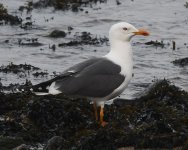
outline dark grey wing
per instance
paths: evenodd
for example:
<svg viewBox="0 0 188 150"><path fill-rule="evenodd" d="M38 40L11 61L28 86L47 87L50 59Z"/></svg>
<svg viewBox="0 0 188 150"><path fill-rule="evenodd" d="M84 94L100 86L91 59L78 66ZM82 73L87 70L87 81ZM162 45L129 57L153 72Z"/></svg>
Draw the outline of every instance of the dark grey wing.
<svg viewBox="0 0 188 150"><path fill-rule="evenodd" d="M87 65L76 73L66 78L55 81L55 89L60 91L67 95L85 96L88 97L104 97L108 95L121 85L125 78L126 77L120 74L121 70L121 67L115 64L109 60L104 58L102 58L98 59L89 65Z"/></svg>
<svg viewBox="0 0 188 150"><path fill-rule="evenodd" d="M99 61L101 58L97 58L96 57L89 59L83 62L77 64L65 70L60 76L67 76L68 75L77 73L81 71L91 65Z"/></svg>
<svg viewBox="0 0 188 150"><path fill-rule="evenodd" d="M85 61L73 66L69 68L59 75L54 78L44 82L38 84L31 87L29 87L29 89L32 88L34 92L48 92L48 87L55 81L59 80L63 80L72 76L78 73L89 66L93 64L99 60L101 59L99 58L93 58L89 59Z"/></svg>

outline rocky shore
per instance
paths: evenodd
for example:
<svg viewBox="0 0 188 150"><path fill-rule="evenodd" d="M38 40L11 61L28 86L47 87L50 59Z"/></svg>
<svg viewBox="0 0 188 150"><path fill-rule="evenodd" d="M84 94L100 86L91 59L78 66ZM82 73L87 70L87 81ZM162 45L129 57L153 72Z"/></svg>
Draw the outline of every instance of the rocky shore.
<svg viewBox="0 0 188 150"><path fill-rule="evenodd" d="M110 150L130 147L138 149L151 148L149 149L164 148L169 149L177 147L183 148L186 144L188 139L188 93L171 84L168 80L162 80L157 82L142 96L133 100L123 100L119 99L115 100L113 104L105 106L105 120L109 122L106 127L100 127L94 118L93 108L89 101L82 99L71 99L63 95L53 96L37 96L31 93L9 93L11 94L0 93L0 147L4 150L12 149L18 146L29 149L33 147L37 148L39 143L46 149L51 150L60 149L58 150L68 149L101 150L103 149Z"/></svg>
<svg viewBox="0 0 188 150"><path fill-rule="evenodd" d="M149 149L153 150L164 149L170 150L174 149L183 150L188 150L188 91L184 91L167 80L159 80L149 87L145 93L132 100L116 99L113 104L105 106L105 119L109 124L105 127L100 127L95 120L92 103L85 99L73 99L64 95L50 96L37 96L30 92L15 92L18 87L26 88L33 85L29 78L43 78L48 79L57 75L56 72L51 73L38 67L22 62L10 62L9 65L0 65L0 73L4 76L0 78L0 95L0 150L39 150L41 149L50 150L131 150L135 149L142 150ZM39 26L36 22L42 18L36 18L30 13L34 10L53 8L52 15L43 18L46 22L50 23L57 20L58 15L54 13L55 11L63 13L70 11L71 13L78 14L87 15L101 9L102 6L93 8L96 4L102 5L107 3L107 0L39 0L36 3L29 2L20 6L15 13L8 11L6 6L0 4L0 25L12 28L16 27L16 31L23 31L12 36L12 33L1 40L1 44L4 45L3 50L7 47L11 48L18 47L19 51L25 51L29 56L29 51L33 51L30 55L38 58L42 56L48 64L50 59L45 58L52 56L53 62L59 60L55 57L64 58L69 54L76 55L84 53L74 49L80 46L82 51L89 50L92 52L100 51L92 46L100 47L109 45L108 38L85 28L96 25L96 27L106 22L109 24L117 20L107 18L105 13L99 20L95 19L86 20L77 24L84 27L76 30L77 25L66 25L63 29L54 27L43 26ZM180 54L183 50L188 48L187 43L176 45L174 38L169 35L170 39L160 39L161 35L154 39L138 43L133 43L134 46L140 45L151 53L155 52L160 54L159 58L167 54L171 57L168 52ZM186 68L188 64L188 57L179 56L168 60L169 64L180 69L187 76ZM154 61L147 61L150 55L139 50L139 58L147 57L136 68L148 67L147 69L154 67ZM15 84L3 85L8 74L12 75L13 80L19 81ZM19 79L27 80L24 85L20 85ZM121 5L120 1L116 0L115 5ZM188 2L186 2L183 7L188 8ZM22 54L17 60L27 56ZM27 62L32 64L33 57ZM159 67L163 66L164 62L161 61ZM144 61L152 66L147 66ZM178 26L174 24L173 29ZM64 59L60 64L65 63ZM76 58L71 58L73 62ZM25 12L27 15L21 15ZM36 29L37 33L33 34ZM105 46L104 49L109 49ZM33 48L32 50L26 48ZM6 49L8 55L9 51ZM148 84L144 82L139 83Z"/></svg>

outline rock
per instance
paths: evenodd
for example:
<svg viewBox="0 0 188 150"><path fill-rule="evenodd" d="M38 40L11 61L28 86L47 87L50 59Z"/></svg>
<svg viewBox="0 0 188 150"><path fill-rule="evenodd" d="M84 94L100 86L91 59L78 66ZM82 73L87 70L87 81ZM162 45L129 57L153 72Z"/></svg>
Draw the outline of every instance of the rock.
<svg viewBox="0 0 188 150"><path fill-rule="evenodd" d="M32 1L28 1L25 6L20 6L18 10L21 12L23 12L25 9L27 12L27 14L31 12L33 9L33 2Z"/></svg>
<svg viewBox="0 0 188 150"><path fill-rule="evenodd" d="M150 42L146 42L145 45L151 45L152 46L164 48L165 45L162 40L161 42L158 41L148 41Z"/></svg>
<svg viewBox="0 0 188 150"><path fill-rule="evenodd" d="M184 144L181 150L188 150L188 139Z"/></svg>
<svg viewBox="0 0 188 150"><path fill-rule="evenodd" d="M180 59L177 59L172 62L173 64L178 66L183 67L188 65L188 57Z"/></svg>
<svg viewBox="0 0 188 150"><path fill-rule="evenodd" d="M3 21L4 21L4 24L8 24L8 23L12 25L16 25L21 23L22 21L22 19L16 16L15 16L8 14L8 12L6 8L4 8L4 7L1 3L0 5L0 22Z"/></svg>
<svg viewBox="0 0 188 150"><path fill-rule="evenodd" d="M29 150L29 147L25 144L21 144L21 145L13 149L14 150Z"/></svg>
<svg viewBox="0 0 188 150"><path fill-rule="evenodd" d="M121 2L118 0L116 0L116 4L119 5L121 5Z"/></svg>
<svg viewBox="0 0 188 150"><path fill-rule="evenodd" d="M15 147L23 143L28 143L29 145L37 143L45 143L47 141L46 149L95 149L100 150L104 149L108 150L126 147L132 147L136 149L140 149L144 148L151 149L171 148L181 146L185 143L188 138L188 93L171 84L168 80L160 80L150 87L145 94L131 102L121 102L122 100L115 101L114 104L105 106L105 114L104 118L109 124L104 128L99 126L95 119L93 111L93 107L86 99L73 99L62 95L52 96L54 95L38 96L33 94L21 93L5 94L7 93L0 93L0 113L2 117L0 121L0 134L18 137L24 139L19 144L14 146Z"/></svg>
<svg viewBox="0 0 188 150"><path fill-rule="evenodd" d="M54 43L51 47L49 44L49 49L52 49L54 52L56 49L56 45Z"/></svg>
<svg viewBox="0 0 188 150"><path fill-rule="evenodd" d="M22 39L18 39L18 45L21 46L27 46L38 47L43 45L45 44L40 43L38 40L38 38L24 38Z"/></svg>
<svg viewBox="0 0 188 150"><path fill-rule="evenodd" d="M50 73L46 72L36 72L32 74L33 76L37 78L38 77L40 77L38 76L42 77L46 76Z"/></svg>
<svg viewBox="0 0 188 150"><path fill-rule="evenodd" d="M65 11L66 10L72 10L74 12L79 12L77 11L84 9L81 7L90 7L93 5L91 4L96 4L97 2L104 3L108 1L106 0L70 0L72 1L68 0L55 0L57 1L51 0L38 0L37 2L33 3L33 7L36 8L47 7L51 6L55 8L56 9Z"/></svg>
<svg viewBox="0 0 188 150"><path fill-rule="evenodd" d="M65 43L61 43L57 46L63 47L66 46L70 46L85 45L99 45L106 44L107 46L109 39L106 37L102 37L104 38L98 37L95 35L90 34L92 33L87 32L83 32L81 33L76 33L74 36L75 39L69 42Z"/></svg>
<svg viewBox="0 0 188 150"><path fill-rule="evenodd" d="M28 30L33 28L33 22L29 21L28 22L22 23L20 26L21 30L22 29Z"/></svg>
<svg viewBox="0 0 188 150"><path fill-rule="evenodd" d="M3 115L1 114L6 114L8 112L16 111L20 110L27 105L28 95L29 97L32 96L27 93L23 94L25 93L19 94L21 93L13 93L7 94L0 92L0 114ZM0 130L0 133L4 132ZM8 128L8 123L6 127Z"/></svg>
<svg viewBox="0 0 188 150"><path fill-rule="evenodd" d="M2 5L4 4L0 4L0 14L2 15L3 14L7 14L7 9Z"/></svg>
<svg viewBox="0 0 188 150"><path fill-rule="evenodd" d="M53 137L49 140L48 141L44 149L45 150L63 150L63 143L64 141L62 137L58 136L55 136Z"/></svg>
<svg viewBox="0 0 188 150"><path fill-rule="evenodd" d="M67 34L63 31L57 30L52 31L49 35L49 37L58 38L64 38L66 35Z"/></svg>
<svg viewBox="0 0 188 150"><path fill-rule="evenodd" d="M12 73L17 74L21 72L32 71L40 70L40 68L33 66L29 64L21 64L17 65L11 62L12 63L10 63L6 66L2 65L0 68L0 72L7 73Z"/></svg>
<svg viewBox="0 0 188 150"><path fill-rule="evenodd" d="M70 26L68 26L68 31L72 31L74 28Z"/></svg>
<svg viewBox="0 0 188 150"><path fill-rule="evenodd" d="M25 89L26 91L26 88L23 88L27 86L27 88L28 86L27 91L29 87L31 87L32 84L31 81L27 80L27 77L31 77L29 76L34 75L32 76L36 78L39 77L46 77L44 78L48 77L49 73L46 71L40 71L39 73L40 68L33 66L29 64L18 64L18 65L11 62L11 63L7 64L9 65L4 65L0 66L0 72L3 73L9 74L13 74L20 78L25 78L26 82L21 84L10 84L7 86L2 86L4 85L0 84L0 90L9 91L19 92L14 90L20 89L18 90ZM22 85L23 84L25 85Z"/></svg>
<svg viewBox="0 0 188 150"><path fill-rule="evenodd" d="M187 9L188 7L188 3L187 1L184 5Z"/></svg>
<svg viewBox="0 0 188 150"><path fill-rule="evenodd" d="M12 92L18 92L19 89L21 93L22 89L26 88L27 87L31 87L32 85L31 81L26 79L25 83L20 84L16 83L18 84L14 84L10 83L8 86L4 86L1 82L0 85L0 90L1 92L5 91L9 92L7 91ZM28 92L27 90L26 92ZM2 92L1 94L3 94Z"/></svg>
<svg viewBox="0 0 188 150"><path fill-rule="evenodd" d="M3 150L9 150L14 148L20 145L24 142L22 138L14 137L6 137L0 136L0 149Z"/></svg>

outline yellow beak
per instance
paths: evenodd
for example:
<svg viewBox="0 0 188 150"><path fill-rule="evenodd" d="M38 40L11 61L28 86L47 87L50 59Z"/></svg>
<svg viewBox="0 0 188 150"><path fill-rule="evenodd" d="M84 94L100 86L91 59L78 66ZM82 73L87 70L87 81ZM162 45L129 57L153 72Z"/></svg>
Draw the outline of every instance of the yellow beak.
<svg viewBox="0 0 188 150"><path fill-rule="evenodd" d="M142 29L140 29L136 32L132 32L136 35L150 36L148 35L150 35L149 32L146 31Z"/></svg>

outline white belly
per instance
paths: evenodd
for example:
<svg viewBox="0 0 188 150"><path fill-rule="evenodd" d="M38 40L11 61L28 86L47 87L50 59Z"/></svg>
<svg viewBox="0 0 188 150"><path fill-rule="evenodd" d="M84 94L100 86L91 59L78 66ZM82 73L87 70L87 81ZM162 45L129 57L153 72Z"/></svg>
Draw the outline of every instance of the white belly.
<svg viewBox="0 0 188 150"><path fill-rule="evenodd" d="M132 51L130 43L121 43L121 42L116 45L119 47L114 47L114 49L111 49L111 50L108 54L103 57L105 57L116 64L121 66L121 70L120 74L125 76L125 79L123 83L116 89L110 94L107 96L103 98L99 98L99 100L101 100L105 101L110 100L118 96L125 90L129 83L132 77L133 69Z"/></svg>
<svg viewBox="0 0 188 150"><path fill-rule="evenodd" d="M129 74L127 74L123 83L109 95L105 98L108 100L112 99L118 96L125 90L129 83L132 77L132 71L131 74L127 75Z"/></svg>

